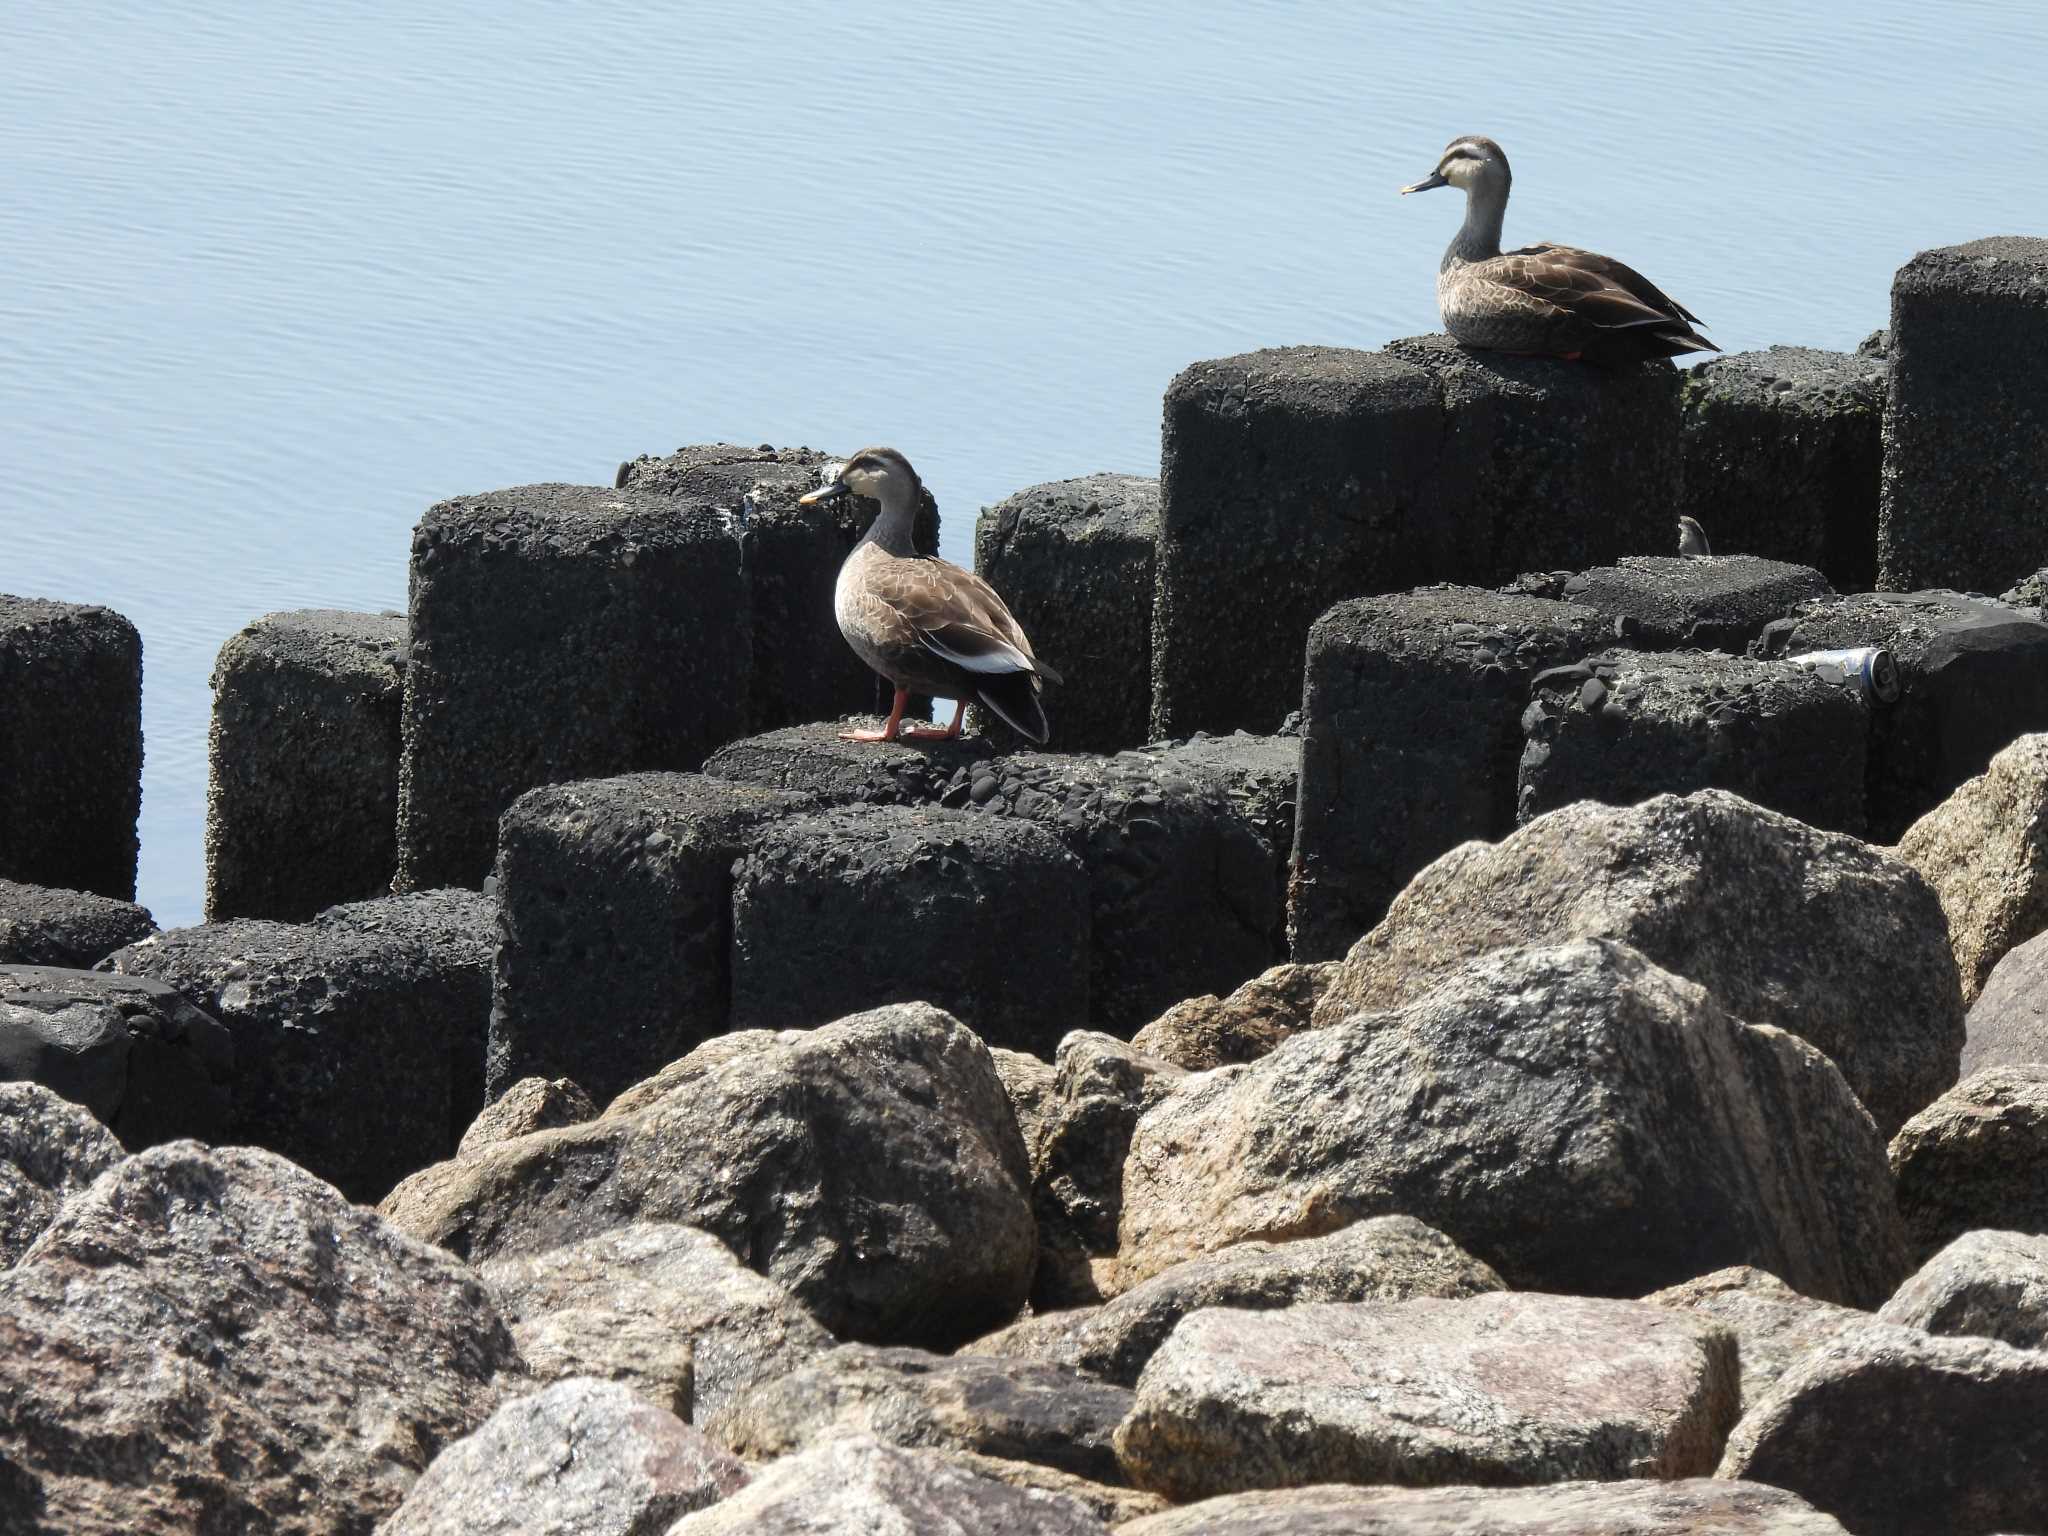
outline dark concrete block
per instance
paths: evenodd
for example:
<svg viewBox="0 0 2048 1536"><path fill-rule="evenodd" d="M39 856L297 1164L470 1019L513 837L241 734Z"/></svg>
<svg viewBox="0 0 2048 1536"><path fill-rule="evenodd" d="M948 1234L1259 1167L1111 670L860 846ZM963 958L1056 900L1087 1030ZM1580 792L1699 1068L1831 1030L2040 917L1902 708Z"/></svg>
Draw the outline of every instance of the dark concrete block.
<svg viewBox="0 0 2048 1536"><path fill-rule="evenodd" d="M142 750L141 709L142 649L139 634L128 620L109 609L0 594L0 878L133 901L135 886Z"/></svg>
<svg viewBox="0 0 2048 1536"><path fill-rule="evenodd" d="M236 1065L229 1139L273 1150L333 1183L354 1201L372 1203L406 1174L451 1154L480 1108L495 922L493 901L473 892L443 889L335 907L303 925L248 919L175 930L111 955L102 969L166 982L233 1034Z"/></svg>
<svg viewBox="0 0 2048 1536"><path fill-rule="evenodd" d="M1465 587L1439 587L1336 604L1309 634L1298 821L1288 905L1292 952L1297 961L1338 958L1383 915L1388 904L1420 868L1463 841L1504 837L1515 825L1516 769L1523 746L1521 719L1531 681L1544 669L1578 660L1610 640L1611 621L1580 605Z"/></svg>
<svg viewBox="0 0 2048 1536"><path fill-rule="evenodd" d="M0 879L0 965L19 965L88 968L123 945L139 942L157 930L149 910L132 903L82 892L27 885Z"/></svg>
<svg viewBox="0 0 2048 1536"><path fill-rule="evenodd" d="M570 1078L602 1104L730 1026L731 870L762 823L814 804L808 797L690 774L641 774L545 787L520 796L501 822L496 891L500 910L486 1070L486 1093L493 1101L523 1077Z"/></svg>
<svg viewBox="0 0 2048 1536"><path fill-rule="evenodd" d="M1261 823L1256 798L1221 765L1176 762L1179 749L1163 746L1104 757L1041 753L997 754L979 740L912 746L839 742L832 724L782 731L730 745L706 761L705 774L811 793L834 804L936 805L1041 822L1085 862L1090 914L1090 1023L1127 1034L1192 992L1229 990L1270 964L1278 951L1280 900L1276 872L1284 855Z"/></svg>
<svg viewBox="0 0 2048 1536"><path fill-rule="evenodd" d="M208 921L246 916L300 922L333 904L388 893L396 867L396 827L406 625L404 615L305 610L266 615L225 643L213 671L206 840Z"/></svg>
<svg viewBox="0 0 2048 1536"><path fill-rule="evenodd" d="M1152 600L1159 513L1159 482L1154 478L1116 474L1097 474L1027 488L982 511L976 528L975 568L1001 595L1038 650L1066 679L1047 696L1055 743L1067 752L1112 752L1146 742L1150 717ZM980 723L1007 746L1023 743L991 716Z"/></svg>
<svg viewBox="0 0 2048 1536"><path fill-rule="evenodd" d="M1929 591L1916 593L1867 593L1811 602L1761 637L1756 650L1770 657L1878 645L1892 652L1903 688L1897 703L1872 707L1867 792L1870 837L1888 843L1968 779L1984 771L1993 755L2022 734L2048 730L2048 626L2039 614L1975 595Z"/></svg>
<svg viewBox="0 0 2048 1536"><path fill-rule="evenodd" d="M1839 591L1870 590L1875 580L1882 421L1890 373L1882 356L1775 345L1764 351L1720 356L1683 373L1683 491L1678 510L1700 521L1716 555L1750 555L1818 568Z"/></svg>
<svg viewBox="0 0 2048 1536"><path fill-rule="evenodd" d="M1574 574L1563 583L1561 597L1592 609L1611 622L1613 634L1631 647L1645 649L1697 648L1742 651L1769 625L1802 603L1832 593L1826 579L1816 569L1745 555L1704 557L1634 556L1615 564Z"/></svg>
<svg viewBox="0 0 2048 1536"><path fill-rule="evenodd" d="M1788 664L1706 652L1653 653L1618 651L1540 677L1523 720L1526 739L1518 779L1518 817L1523 821L1581 799L1626 806L1660 794L1720 788L1818 827L1860 835L1866 830L1865 780L1869 708L1855 691Z"/></svg>
<svg viewBox="0 0 2048 1536"><path fill-rule="evenodd" d="M498 817L520 793L543 784L650 769L692 769L716 746L738 733L746 712L751 624L739 541L712 510L643 491L543 485L459 498L431 507L415 530L400 788L398 889L481 884L494 860Z"/></svg>
<svg viewBox="0 0 2048 1536"><path fill-rule="evenodd" d="M1613 373L1552 360L1466 352L1441 335L1395 342L1382 354L1296 347L1195 365L1176 379L1166 395L1154 650L1153 727L1158 734L1270 728L1297 706L1304 642L1311 624L1334 601L1444 580L1494 585L1527 568L1589 565L1664 546L1679 470L1677 376L1667 365Z"/></svg>
<svg viewBox="0 0 2048 1536"><path fill-rule="evenodd" d="M212 1144L229 1139L231 1088L235 1074L235 1051L230 1032L165 983L63 967L0 965L0 1080L32 1081L87 1109L131 1151L188 1136Z"/></svg>
<svg viewBox="0 0 2048 1536"><path fill-rule="evenodd" d="M734 872L732 1026L736 1029L805 1029L888 1003L924 1000L952 1013L989 1044L1050 1056L1060 1038L1087 1018L1089 921L1086 871L1056 836L1025 821L934 808L868 805L799 814L763 826Z"/></svg>
<svg viewBox="0 0 2048 1536"><path fill-rule="evenodd" d="M1269 848L1273 862L1273 900L1268 910L1274 960L1283 959L1289 953L1286 926L1287 884L1296 831L1302 742L1297 719L1283 735L1259 736L1241 731L1215 737L1202 732L1182 741L1152 744L1145 749L1148 754L1160 754L1177 767L1212 775L1241 821Z"/></svg>
<svg viewBox="0 0 2048 1536"><path fill-rule="evenodd" d="M620 465L617 485L715 508L740 535L751 601L753 658L744 729L749 732L889 708L893 691L855 656L838 632L832 595L839 567L880 509L874 501L850 496L830 505L798 506L799 496L819 485L821 467L841 457L805 448L687 445L664 457L642 457ZM940 515L928 489L914 530L919 550L937 552Z"/></svg>
<svg viewBox="0 0 2048 1536"><path fill-rule="evenodd" d="M2048 532L2048 409L2044 409L2041 357L2048 351L2048 239L2010 236L1921 252L1894 277L1890 339L1892 386L1885 419L1883 480L1878 547L1880 587L1896 591L1935 586L1995 592L2040 565Z"/></svg>

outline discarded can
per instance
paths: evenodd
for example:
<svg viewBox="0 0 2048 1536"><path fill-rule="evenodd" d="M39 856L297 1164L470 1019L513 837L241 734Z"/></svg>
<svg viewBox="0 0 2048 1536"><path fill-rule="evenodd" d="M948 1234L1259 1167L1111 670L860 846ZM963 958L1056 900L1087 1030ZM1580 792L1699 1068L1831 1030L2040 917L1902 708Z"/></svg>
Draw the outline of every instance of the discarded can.
<svg viewBox="0 0 2048 1536"><path fill-rule="evenodd" d="M1879 646L1810 652L1788 658L1793 663L1813 672L1826 681L1853 689L1865 697L1886 704L1895 703L1900 697L1902 686L1897 665L1888 650Z"/></svg>

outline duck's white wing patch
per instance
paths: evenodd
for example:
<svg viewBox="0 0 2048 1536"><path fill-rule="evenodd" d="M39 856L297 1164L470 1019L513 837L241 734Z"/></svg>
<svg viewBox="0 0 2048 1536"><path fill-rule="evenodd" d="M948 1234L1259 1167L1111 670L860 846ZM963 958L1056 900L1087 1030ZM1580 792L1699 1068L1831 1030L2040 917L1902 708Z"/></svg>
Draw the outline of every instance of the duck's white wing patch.
<svg viewBox="0 0 2048 1536"><path fill-rule="evenodd" d="M1032 660L1009 642L977 626L957 621L931 629L916 630L918 641L935 654L971 672L990 674L1036 671Z"/></svg>

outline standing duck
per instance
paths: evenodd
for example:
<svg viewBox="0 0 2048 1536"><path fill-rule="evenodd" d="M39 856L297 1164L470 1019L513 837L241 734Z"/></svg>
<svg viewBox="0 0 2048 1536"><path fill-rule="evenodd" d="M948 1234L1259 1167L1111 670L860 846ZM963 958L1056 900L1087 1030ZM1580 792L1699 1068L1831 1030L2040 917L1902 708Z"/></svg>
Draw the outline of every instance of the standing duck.
<svg viewBox="0 0 2048 1536"><path fill-rule="evenodd" d="M995 589L974 573L914 549L912 530L922 482L904 456L893 448L863 449L840 467L833 481L799 499L805 506L831 501L850 493L878 500L882 510L842 565L835 588L835 612L840 631L858 656L895 686L893 709L881 731L842 731L842 740L879 741L957 738L968 700L975 699L1034 743L1045 744L1050 730L1040 699L1041 680L1063 681L1055 670L1035 658L1030 642ZM903 726L902 716L911 690L953 697L957 702L951 725L943 730Z"/></svg>
<svg viewBox="0 0 2048 1536"><path fill-rule="evenodd" d="M1512 176L1504 151L1488 138L1467 135L1450 143L1430 176L1401 190L1404 195L1449 185L1465 191L1466 215L1440 266L1437 287L1442 319L1453 337L1469 348L1580 359L1612 367L1718 348L1694 330L1697 318L1629 266L1591 251L1545 243L1502 253L1500 237Z"/></svg>

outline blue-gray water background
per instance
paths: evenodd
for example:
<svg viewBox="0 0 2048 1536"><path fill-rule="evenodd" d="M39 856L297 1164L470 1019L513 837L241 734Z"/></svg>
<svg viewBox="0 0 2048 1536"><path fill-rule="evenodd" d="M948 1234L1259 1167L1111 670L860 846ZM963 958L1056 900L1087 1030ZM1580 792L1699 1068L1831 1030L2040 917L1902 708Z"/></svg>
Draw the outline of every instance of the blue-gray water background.
<svg viewBox="0 0 2048 1536"><path fill-rule="evenodd" d="M619 458L707 439L904 448L941 499L949 557L967 562L978 508L1032 482L1105 469L1156 474L1160 394L1188 361L1280 343L1364 345L1436 328L1432 273L1459 214L1454 195L1395 197L1462 131L1500 138L1518 173L1507 236L1588 244L1634 263L1701 315L1728 351L1786 342L1847 349L1886 320L1890 274L1916 250L1995 233L2041 233L2048 10L2036 0L1714 5L1525 4L973 4L189 5L6 0L0 34L0 591L112 605L139 624L146 660L141 896L166 924L198 920L209 668L220 643L255 615L291 607L402 608L411 525L439 497L536 480L608 483Z"/></svg>

